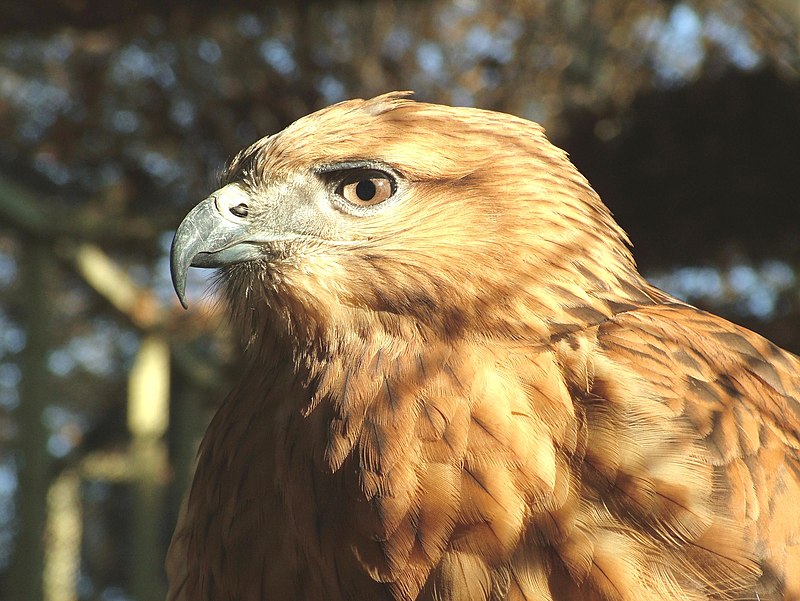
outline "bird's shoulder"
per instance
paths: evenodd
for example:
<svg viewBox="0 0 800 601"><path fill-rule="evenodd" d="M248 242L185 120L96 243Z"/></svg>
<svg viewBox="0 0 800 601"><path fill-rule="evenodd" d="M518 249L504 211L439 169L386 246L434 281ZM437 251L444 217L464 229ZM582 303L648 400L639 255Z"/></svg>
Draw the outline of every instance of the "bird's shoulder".
<svg viewBox="0 0 800 601"><path fill-rule="evenodd" d="M796 508L800 493L800 359L758 335L727 320L679 302L667 302L628 308L593 327L582 329L556 341L558 362L575 404L577 420L586 433L584 444L579 446L581 487L596 492L610 506L625 508L616 518L652 532L654 543L665 552L675 546L670 566L675 575L694 573L708 590L723 583L737 599L753 593L766 600L779 590L796 590L800 585L795 567L800 561Z"/></svg>
<svg viewBox="0 0 800 601"><path fill-rule="evenodd" d="M683 303L676 302L639 308L621 313L597 328L597 343L601 353L632 370L646 383L650 393L659 396L678 413L688 414L694 423L711 432L716 428L725 428L729 435L757 440L754 428L766 426L798 454L800 447L800 358L774 344L760 335L720 317ZM719 416L730 416L733 421L727 425Z"/></svg>

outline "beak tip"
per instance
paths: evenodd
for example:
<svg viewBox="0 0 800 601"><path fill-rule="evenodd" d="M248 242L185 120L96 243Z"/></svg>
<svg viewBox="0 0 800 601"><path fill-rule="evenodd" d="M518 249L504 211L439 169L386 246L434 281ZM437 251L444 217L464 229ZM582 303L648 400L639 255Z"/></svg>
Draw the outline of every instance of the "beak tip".
<svg viewBox="0 0 800 601"><path fill-rule="evenodd" d="M185 252L181 252L177 247L175 239L171 248L170 259L170 273L173 287L181 304L184 309L188 308L185 291L188 271L188 263L185 256Z"/></svg>
<svg viewBox="0 0 800 601"><path fill-rule="evenodd" d="M173 287L180 302L180 303L184 309L188 309L188 304L186 298L185 288L186 284L187 269L176 269L174 264L171 270L171 276ZM176 271L180 271L180 273L176 273Z"/></svg>

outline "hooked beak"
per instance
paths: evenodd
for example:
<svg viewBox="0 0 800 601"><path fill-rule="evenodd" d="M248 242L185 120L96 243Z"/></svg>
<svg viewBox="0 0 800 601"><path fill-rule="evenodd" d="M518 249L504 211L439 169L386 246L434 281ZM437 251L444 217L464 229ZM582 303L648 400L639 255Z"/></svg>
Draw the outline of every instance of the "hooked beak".
<svg viewBox="0 0 800 601"><path fill-rule="evenodd" d="M217 191L194 207L180 224L173 239L170 256L171 275L174 288L183 307L188 308L185 296L186 279L189 267L214 268L255 259L263 256L264 250L259 243L256 236L252 236L249 227L249 197L238 185L230 184Z"/></svg>

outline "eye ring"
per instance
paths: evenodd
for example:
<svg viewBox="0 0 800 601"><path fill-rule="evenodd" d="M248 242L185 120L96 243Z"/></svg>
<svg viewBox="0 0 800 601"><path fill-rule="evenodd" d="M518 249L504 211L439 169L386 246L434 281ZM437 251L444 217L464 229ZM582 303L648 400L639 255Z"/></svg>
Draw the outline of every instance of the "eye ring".
<svg viewBox="0 0 800 601"><path fill-rule="evenodd" d="M396 180L389 174L380 170L370 169L356 169L348 173L337 186L336 193L350 205L360 208L373 207L391 198L396 191Z"/></svg>

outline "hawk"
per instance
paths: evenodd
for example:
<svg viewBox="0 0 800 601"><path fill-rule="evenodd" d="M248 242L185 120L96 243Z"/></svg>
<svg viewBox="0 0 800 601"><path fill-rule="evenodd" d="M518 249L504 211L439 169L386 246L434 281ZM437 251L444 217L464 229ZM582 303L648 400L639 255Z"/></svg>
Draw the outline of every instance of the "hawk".
<svg viewBox="0 0 800 601"><path fill-rule="evenodd" d="M496 112L415 102L402 92L348 101L318 111L242 151L226 169L221 188L191 210L176 232L171 255L174 285L183 304L186 273L190 266L219 268L218 284L227 312L244 341L238 383L219 408L200 446L193 483L182 509L167 557L171 601L327 600L336 601L791 600L800 596L800 360L756 334L681 302L650 285L637 271L626 236L586 180L534 122Z"/></svg>

